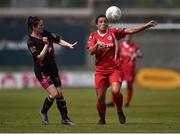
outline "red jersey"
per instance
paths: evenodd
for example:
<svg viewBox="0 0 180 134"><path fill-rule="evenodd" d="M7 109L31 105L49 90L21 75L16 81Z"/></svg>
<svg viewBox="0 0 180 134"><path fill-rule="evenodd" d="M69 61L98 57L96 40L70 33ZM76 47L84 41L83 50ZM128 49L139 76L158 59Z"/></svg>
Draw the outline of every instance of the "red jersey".
<svg viewBox="0 0 180 134"><path fill-rule="evenodd" d="M129 67L135 67L136 63L136 55L140 49L138 45L132 42L131 44L127 44L124 42L120 44L119 47L119 51L121 59L122 66L123 65Z"/></svg>
<svg viewBox="0 0 180 134"><path fill-rule="evenodd" d="M125 43L120 44L119 49L120 56L121 62L121 68L120 68L122 72L123 80L125 80L129 81L134 82L135 74L136 59L136 55L140 50L137 44L133 43L132 43L129 45L124 42Z"/></svg>
<svg viewBox="0 0 180 134"><path fill-rule="evenodd" d="M118 40L125 37L124 29L118 28L109 28L105 34L103 35L102 35L97 31L98 32L94 32L89 35L89 39L87 44L87 48L94 46L97 42L98 40L104 42L105 44L104 46L98 47L95 56L95 63L96 69L95 67L96 72L99 72L105 74L112 73L114 69L119 67L120 65L119 55L118 50L118 45L117 40Z"/></svg>

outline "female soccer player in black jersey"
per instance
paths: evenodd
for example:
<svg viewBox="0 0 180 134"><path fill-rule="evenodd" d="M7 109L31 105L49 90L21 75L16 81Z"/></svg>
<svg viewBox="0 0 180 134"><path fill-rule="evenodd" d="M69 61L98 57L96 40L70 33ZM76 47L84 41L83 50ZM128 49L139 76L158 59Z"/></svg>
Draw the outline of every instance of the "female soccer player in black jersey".
<svg viewBox="0 0 180 134"><path fill-rule="evenodd" d="M43 21L40 17L36 16L32 16L28 17L28 26L29 38L27 42L28 48L31 53L33 57L34 63L34 71L37 78L41 84L44 89L46 89L49 95L47 96L45 100L42 108L40 112L40 116L42 121L44 124L48 124L48 118L47 113L53 102L56 98L57 107L61 114L62 120L62 124L72 125L74 124L70 119L67 114L68 114L68 111L66 106L66 102L62 94L61 83L61 81L58 74L58 70L54 57L54 50L53 43L56 43L62 46L64 46L70 48L74 48L77 43L77 42L73 44L66 42L56 35L44 30L44 26Z"/></svg>

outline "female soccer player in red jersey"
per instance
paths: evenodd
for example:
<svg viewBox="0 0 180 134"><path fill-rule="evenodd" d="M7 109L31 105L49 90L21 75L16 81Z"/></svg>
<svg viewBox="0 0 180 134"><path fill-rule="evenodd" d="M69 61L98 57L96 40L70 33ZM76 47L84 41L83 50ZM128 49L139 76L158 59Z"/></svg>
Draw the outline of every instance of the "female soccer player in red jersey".
<svg viewBox="0 0 180 134"><path fill-rule="evenodd" d="M123 80L127 82L127 85L126 90L127 88L126 95L126 100L125 105L127 108L130 104L132 98L133 92L133 86L135 75L136 59L138 58L142 58L142 53L138 45L135 43L131 41L132 37L132 35L125 35L127 36L123 39L122 43L120 43L119 47L119 51L121 63L122 77ZM111 100L111 102L107 103L107 106L114 106L115 104L113 97L112 95Z"/></svg>
<svg viewBox="0 0 180 134"><path fill-rule="evenodd" d="M49 32L44 30L44 26L43 21L40 17L36 16L31 16L29 17L28 18L28 24L29 38L27 42L28 47L33 57L34 65L34 70L36 77L39 81L42 86L49 94L46 98L44 102L43 106L40 112L40 116L42 121L44 124L48 124L48 118L47 113L49 109L52 105L54 100L56 99L57 107L59 111L61 114L62 120L62 124L72 125L74 124L70 119L67 114L68 114L68 111L66 106L66 102L63 96L61 86L61 81L58 73L58 69L54 58L54 50L53 43L56 43L62 46L64 46L70 48L74 48L76 44L77 43L71 44L63 40L58 36Z"/></svg>
<svg viewBox="0 0 180 134"><path fill-rule="evenodd" d="M90 34L89 37L87 44L87 48L89 51L91 55L95 55L95 86L97 98L97 109L99 114L100 120L99 118L98 124L106 124L105 116L106 112L106 108L105 99L107 89L111 84L112 92L116 106L117 106L118 118L121 124L125 124L126 120L125 116L122 109L122 105L123 101L122 94L120 94L121 83L122 81L120 67L120 63L118 51L118 47L117 40L124 38L126 34L133 34L155 26L156 22L152 20L145 24L140 26L138 26L131 28L108 28L108 21L105 15L99 15L96 19L95 21L97 29L97 31Z"/></svg>

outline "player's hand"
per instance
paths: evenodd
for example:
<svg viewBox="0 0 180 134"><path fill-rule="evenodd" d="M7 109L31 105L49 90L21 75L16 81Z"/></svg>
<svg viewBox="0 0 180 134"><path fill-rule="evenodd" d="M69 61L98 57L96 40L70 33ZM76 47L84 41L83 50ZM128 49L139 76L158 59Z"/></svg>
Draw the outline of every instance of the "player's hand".
<svg viewBox="0 0 180 134"><path fill-rule="evenodd" d="M102 46L106 44L105 43L99 40L98 39L97 44L98 46Z"/></svg>
<svg viewBox="0 0 180 134"><path fill-rule="evenodd" d="M72 49L73 49L78 42L76 42L72 44L71 45L70 43L68 47Z"/></svg>
<svg viewBox="0 0 180 134"><path fill-rule="evenodd" d="M157 22L153 20L152 20L147 23L146 24L147 28L153 27L157 25Z"/></svg>
<svg viewBox="0 0 180 134"><path fill-rule="evenodd" d="M43 42L48 45L49 45L49 42L47 37L43 37Z"/></svg>

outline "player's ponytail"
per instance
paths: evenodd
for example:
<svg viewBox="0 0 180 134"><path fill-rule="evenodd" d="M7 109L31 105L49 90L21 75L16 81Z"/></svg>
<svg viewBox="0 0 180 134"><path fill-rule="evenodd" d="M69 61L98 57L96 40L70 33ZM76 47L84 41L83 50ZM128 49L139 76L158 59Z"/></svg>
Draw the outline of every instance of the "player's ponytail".
<svg viewBox="0 0 180 134"><path fill-rule="evenodd" d="M33 25L35 28L37 26L39 21L42 20L40 17L36 16L29 16L27 21L28 27L28 34L30 34L33 29Z"/></svg>

